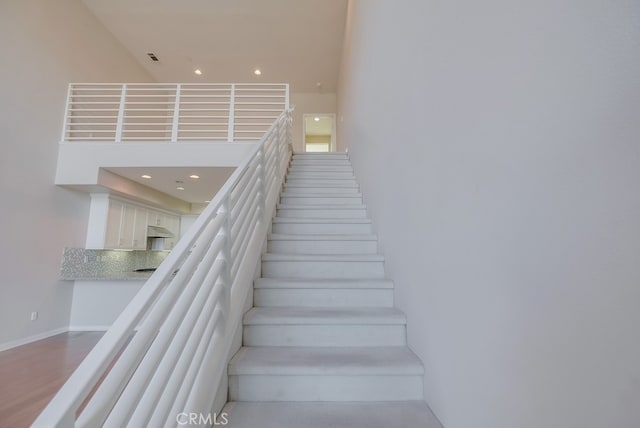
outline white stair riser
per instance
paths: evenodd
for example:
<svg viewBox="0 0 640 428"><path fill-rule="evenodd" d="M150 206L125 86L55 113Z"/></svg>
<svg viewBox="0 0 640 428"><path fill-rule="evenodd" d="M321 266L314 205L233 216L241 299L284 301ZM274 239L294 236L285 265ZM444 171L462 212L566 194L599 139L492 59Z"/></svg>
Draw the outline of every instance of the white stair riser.
<svg viewBox="0 0 640 428"><path fill-rule="evenodd" d="M288 193L303 194L357 194L359 193L359 187L308 187L292 186L285 183L284 191Z"/></svg>
<svg viewBox="0 0 640 428"><path fill-rule="evenodd" d="M332 153L318 154L313 154L303 153L293 154L292 159L295 160L325 160L344 159L348 159L347 153L335 152Z"/></svg>
<svg viewBox="0 0 640 428"><path fill-rule="evenodd" d="M343 179L349 179L355 181L355 177L352 172L344 172L310 171L292 172L290 171L287 177L287 180L296 179L313 179L320 180Z"/></svg>
<svg viewBox="0 0 640 428"><path fill-rule="evenodd" d="M307 289L259 288L254 290L254 305L258 307L372 307L393 307L393 289Z"/></svg>
<svg viewBox="0 0 640 428"><path fill-rule="evenodd" d="M294 223L273 223L273 233L286 234L369 234L373 231L370 223Z"/></svg>
<svg viewBox="0 0 640 428"><path fill-rule="evenodd" d="M288 169L289 173L308 172L331 172L329 173L338 172L347 172L353 174L353 168L349 165L343 165L345 166L338 165L332 166L334 165L292 165Z"/></svg>
<svg viewBox="0 0 640 428"><path fill-rule="evenodd" d="M328 209L308 207L304 208L289 208L283 207L277 210L277 216L285 218L310 218L337 219L356 218L363 219L367 218L367 213L365 208L358 209L356 208L332 208Z"/></svg>
<svg viewBox="0 0 640 428"><path fill-rule="evenodd" d="M371 261L355 261L343 262L331 261L327 262L323 261L262 261L262 276L270 278L288 277L299 278L384 278L384 266L383 262Z"/></svg>
<svg viewBox="0 0 640 428"><path fill-rule="evenodd" d="M281 196L280 200L282 204L305 205L339 205L362 204L362 198L360 195L356 196L352 196L348 195L337 197L326 195L328 196Z"/></svg>
<svg viewBox="0 0 640 428"><path fill-rule="evenodd" d="M349 171L353 173L353 168L349 162L325 161L320 162L302 161L292 161L288 167L288 171L335 171L340 170L345 171Z"/></svg>
<svg viewBox="0 0 640 428"><path fill-rule="evenodd" d="M287 178L285 184L289 184L299 186L313 186L324 187L322 186L337 187L343 186L348 187L353 187L358 185L355 178L338 178L334 179L310 178Z"/></svg>
<svg viewBox="0 0 640 428"><path fill-rule="evenodd" d="M316 346L354 347L361 346L406 346L406 332L405 325L286 325L244 325L244 346L305 346L309 347Z"/></svg>
<svg viewBox="0 0 640 428"><path fill-rule="evenodd" d="M284 240L278 239L268 241L268 248L270 253L301 254L377 254L377 241L366 241L344 240L337 241L327 240Z"/></svg>
<svg viewBox="0 0 640 428"><path fill-rule="evenodd" d="M392 281L384 279L380 280L362 279L364 280L348 280L342 281L338 279L331 279L325 280L321 279L317 280L293 279L281 280L283 279L269 279L259 278L254 281L256 288L280 288L280 287L292 289L292 288L329 289L388 289L392 290L394 286Z"/></svg>
<svg viewBox="0 0 640 428"><path fill-rule="evenodd" d="M306 159L302 159L294 158L291 162L290 166L348 166L352 166L349 160L345 158L341 159L320 159L316 160Z"/></svg>
<svg viewBox="0 0 640 428"><path fill-rule="evenodd" d="M284 402L230 402L218 414L226 414L229 423L225 428L368 428L443 428L424 401L408 401L406 402L333 402L308 403L296 402L292 403Z"/></svg>
<svg viewBox="0 0 640 428"><path fill-rule="evenodd" d="M342 375L311 376L299 375L280 376L274 375L230 375L229 380L229 400L238 401L387 401L423 400L423 377L416 375L360 375L356 376Z"/></svg>

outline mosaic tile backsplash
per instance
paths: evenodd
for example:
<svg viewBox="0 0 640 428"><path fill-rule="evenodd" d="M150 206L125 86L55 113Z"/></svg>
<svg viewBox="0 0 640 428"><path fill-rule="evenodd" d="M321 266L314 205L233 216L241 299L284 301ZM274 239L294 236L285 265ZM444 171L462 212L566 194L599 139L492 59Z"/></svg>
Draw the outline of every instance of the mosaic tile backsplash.
<svg viewBox="0 0 640 428"><path fill-rule="evenodd" d="M169 253L168 251L128 251L106 250L95 250L79 248L65 248L63 252L60 276L61 279L75 279L79 277L83 277L88 278L109 275L115 275L125 272L132 272L137 269L150 268L155 268L164 260Z"/></svg>

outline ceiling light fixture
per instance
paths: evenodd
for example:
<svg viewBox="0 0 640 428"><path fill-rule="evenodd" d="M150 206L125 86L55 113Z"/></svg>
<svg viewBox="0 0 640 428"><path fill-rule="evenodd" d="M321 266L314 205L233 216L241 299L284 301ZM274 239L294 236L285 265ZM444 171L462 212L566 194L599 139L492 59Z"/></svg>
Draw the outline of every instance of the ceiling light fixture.
<svg viewBox="0 0 640 428"><path fill-rule="evenodd" d="M180 186L181 187L177 187L176 190L185 190L185 188Z"/></svg>
<svg viewBox="0 0 640 428"><path fill-rule="evenodd" d="M145 174L141 176L142 178L146 179L150 179L153 177L147 174Z"/></svg>
<svg viewBox="0 0 640 428"><path fill-rule="evenodd" d="M199 179L200 177L199 175L193 174L189 176L192 179Z"/></svg>
<svg viewBox="0 0 640 428"><path fill-rule="evenodd" d="M259 69L255 69L254 72L255 75L257 76L261 75L261 70Z"/></svg>
<svg viewBox="0 0 640 428"><path fill-rule="evenodd" d="M202 71L199 69L195 69L194 72L197 75L202 75Z"/></svg>
<svg viewBox="0 0 640 428"><path fill-rule="evenodd" d="M318 116L314 117L314 121L319 122L320 121L320 117L316 117Z"/></svg>
<svg viewBox="0 0 640 428"><path fill-rule="evenodd" d="M204 203L209 203L212 201L208 200L205 200Z"/></svg>

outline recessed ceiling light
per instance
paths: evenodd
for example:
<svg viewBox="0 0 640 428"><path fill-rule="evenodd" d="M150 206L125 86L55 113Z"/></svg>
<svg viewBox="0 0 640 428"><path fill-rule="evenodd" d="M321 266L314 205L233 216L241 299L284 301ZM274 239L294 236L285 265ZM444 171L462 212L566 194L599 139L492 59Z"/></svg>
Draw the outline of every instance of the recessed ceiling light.
<svg viewBox="0 0 640 428"><path fill-rule="evenodd" d="M314 121L316 121L316 122L320 121L320 117L314 117Z"/></svg>
<svg viewBox="0 0 640 428"><path fill-rule="evenodd" d="M208 200L205 200L204 203L209 203L212 201Z"/></svg>
<svg viewBox="0 0 640 428"><path fill-rule="evenodd" d="M202 75L202 71L199 69L195 69L194 72L197 75Z"/></svg>
<svg viewBox="0 0 640 428"><path fill-rule="evenodd" d="M175 189L177 190L185 190L185 188L180 186Z"/></svg>
<svg viewBox="0 0 640 428"><path fill-rule="evenodd" d="M146 179L150 179L153 177L147 174L145 174L141 176L142 178Z"/></svg>
<svg viewBox="0 0 640 428"><path fill-rule="evenodd" d="M255 69L254 72L254 74L258 76L261 75L261 70L259 69Z"/></svg>
<svg viewBox="0 0 640 428"><path fill-rule="evenodd" d="M199 175L193 174L189 176L190 178L195 179L199 179L200 177Z"/></svg>

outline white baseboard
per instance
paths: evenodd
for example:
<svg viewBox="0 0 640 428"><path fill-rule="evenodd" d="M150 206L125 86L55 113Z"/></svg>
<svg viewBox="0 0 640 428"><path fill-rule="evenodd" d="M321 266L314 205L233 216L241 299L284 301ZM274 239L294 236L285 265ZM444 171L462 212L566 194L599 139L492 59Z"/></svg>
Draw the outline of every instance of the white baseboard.
<svg viewBox="0 0 640 428"><path fill-rule="evenodd" d="M68 332L70 329L67 327L62 327L57 329L56 329L34 335L20 339L0 344L0 352L30 343L60 334Z"/></svg>
<svg viewBox="0 0 640 428"><path fill-rule="evenodd" d="M69 326L68 330L77 332L78 331L106 331L112 326L108 325L71 325L73 326Z"/></svg>

